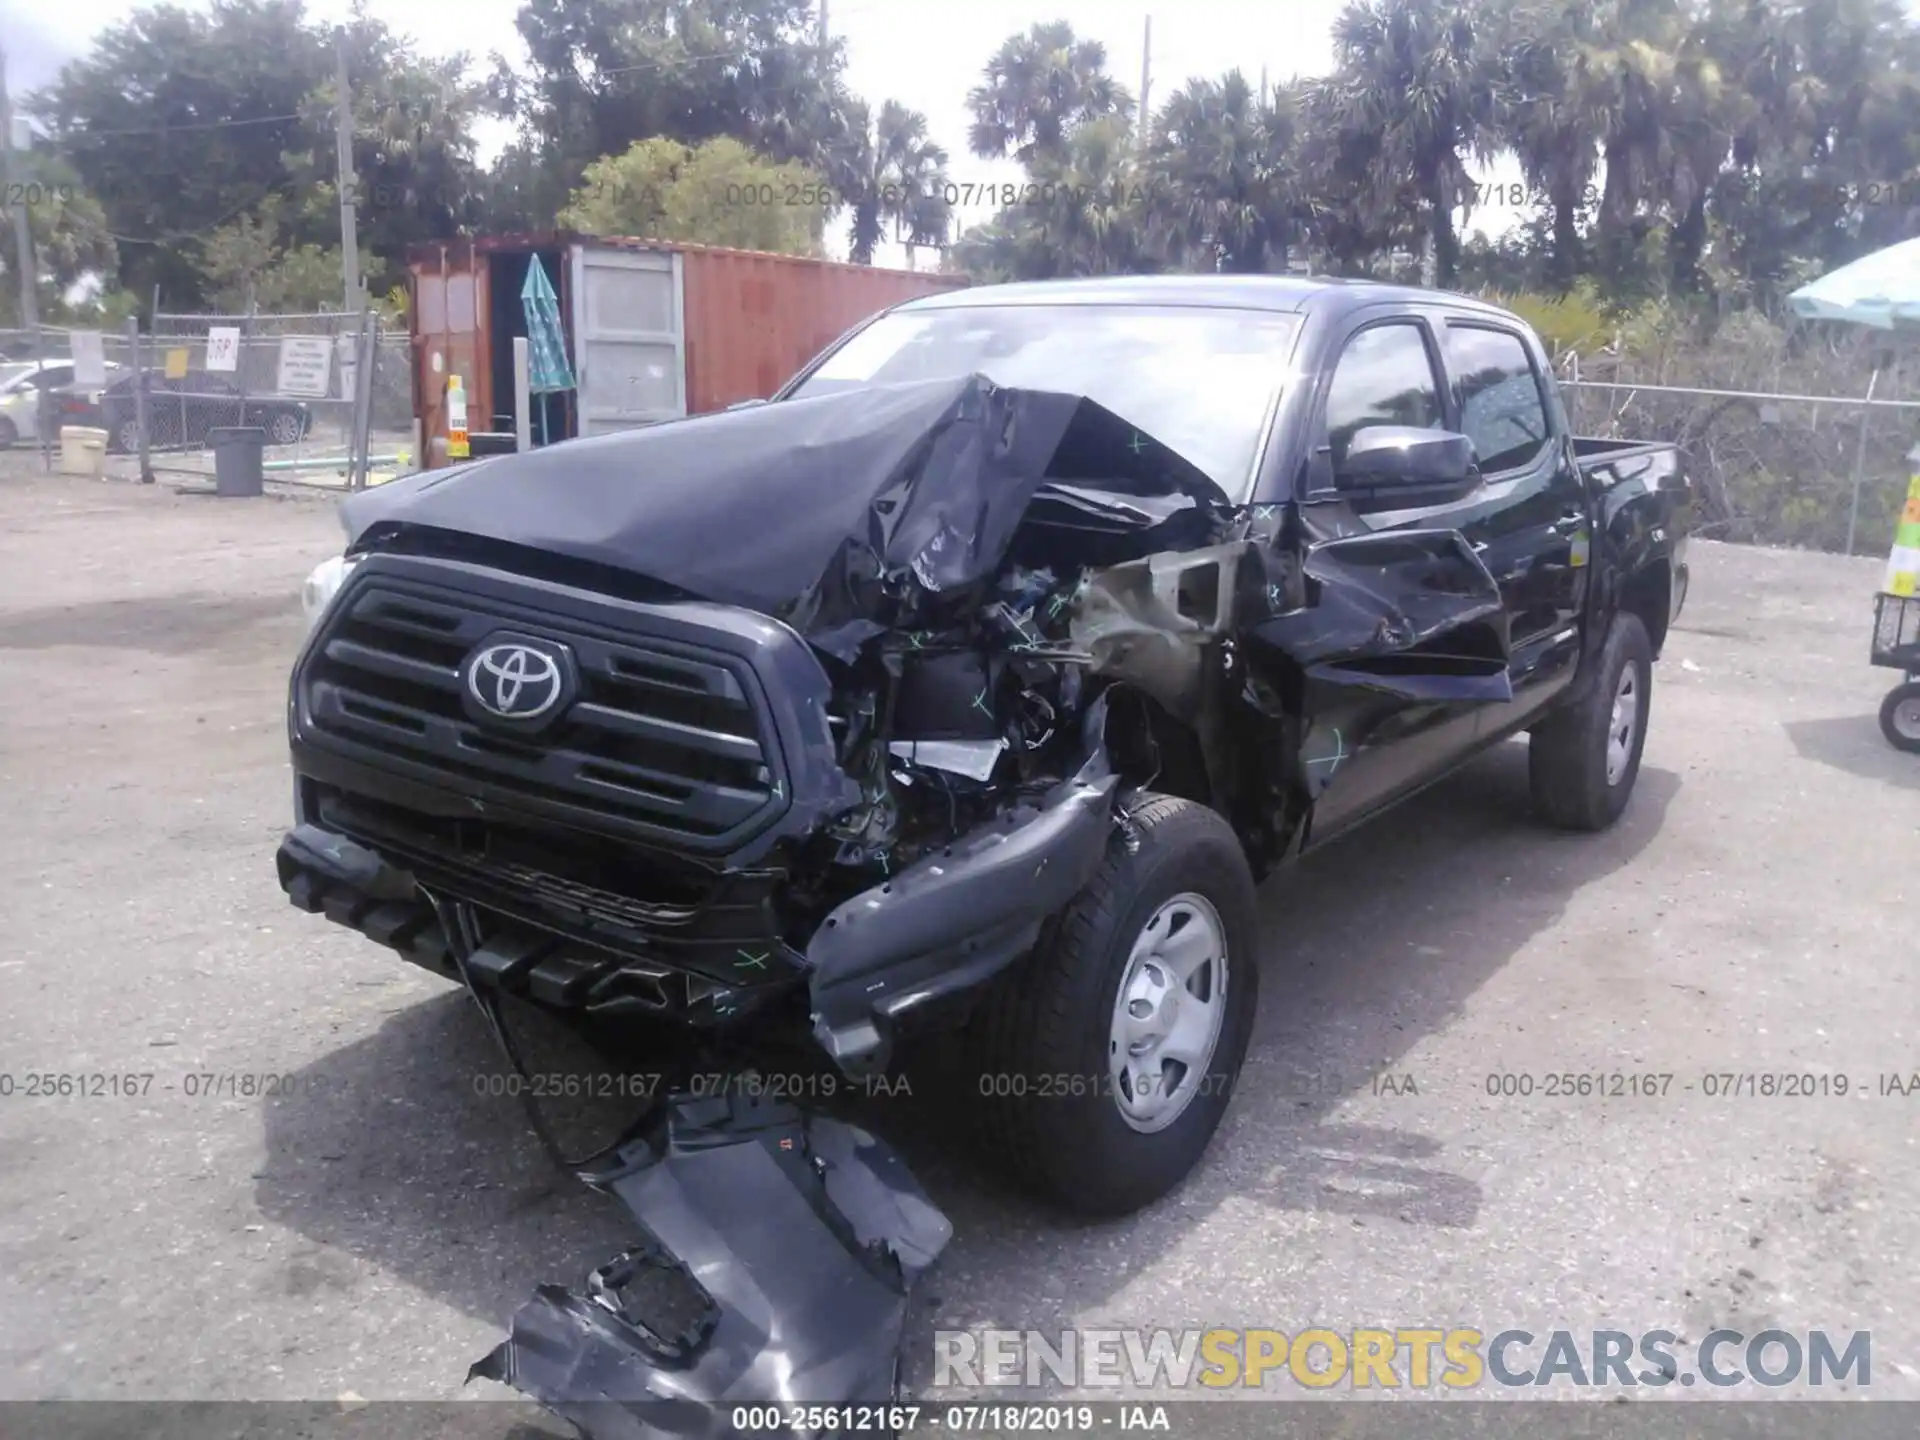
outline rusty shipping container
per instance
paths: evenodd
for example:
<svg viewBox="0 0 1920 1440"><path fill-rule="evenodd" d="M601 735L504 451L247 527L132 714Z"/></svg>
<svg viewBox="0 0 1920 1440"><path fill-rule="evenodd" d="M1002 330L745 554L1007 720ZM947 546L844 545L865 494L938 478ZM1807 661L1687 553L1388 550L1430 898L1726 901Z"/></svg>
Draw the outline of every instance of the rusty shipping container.
<svg viewBox="0 0 1920 1440"><path fill-rule="evenodd" d="M456 239L411 247L408 253L415 412L422 425L425 466L445 464L445 394L451 374L462 379L475 455L512 449L515 430L512 339L527 332L520 295L532 257L538 256L556 290L577 391L532 399L534 443L632 428L767 397L844 332L894 303L966 284L965 278L678 243L619 238L520 234Z"/></svg>

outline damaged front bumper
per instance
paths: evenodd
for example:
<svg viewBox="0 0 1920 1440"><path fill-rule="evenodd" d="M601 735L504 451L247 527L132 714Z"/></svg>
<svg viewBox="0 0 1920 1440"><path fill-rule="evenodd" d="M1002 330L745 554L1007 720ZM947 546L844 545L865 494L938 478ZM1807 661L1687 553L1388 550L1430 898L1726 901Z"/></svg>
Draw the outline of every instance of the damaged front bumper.
<svg viewBox="0 0 1920 1440"><path fill-rule="evenodd" d="M806 986L814 1037L850 1076L886 1067L895 1030L903 1017L980 985L1032 947L1046 918L1064 907L1092 876L1108 842L1118 781L1098 746L1093 759L1035 805L1014 809L843 903L823 919L802 956L784 948L770 927L765 945L795 961ZM623 1006L670 1014L694 1024L740 1019L798 987L798 979L730 988L671 971L650 957L569 938L524 916L507 917L467 959L464 977L421 880L371 847L323 826L305 822L286 835L276 859L281 886L295 906L349 926L449 979L467 979L555 1008L605 1011Z"/></svg>
<svg viewBox="0 0 1920 1440"><path fill-rule="evenodd" d="M581 1292L545 1285L513 1317L508 1338L469 1373L508 1384L547 1406L594 1440L735 1435L734 1407L842 1406L873 1419L859 1427L891 1434L885 1408L898 1397L898 1354L911 1284L945 1247L953 1230L890 1148L865 1130L740 1091L714 1096L670 1096L645 1131L584 1180L617 1196L643 1227L644 1241L594 1272Z"/></svg>

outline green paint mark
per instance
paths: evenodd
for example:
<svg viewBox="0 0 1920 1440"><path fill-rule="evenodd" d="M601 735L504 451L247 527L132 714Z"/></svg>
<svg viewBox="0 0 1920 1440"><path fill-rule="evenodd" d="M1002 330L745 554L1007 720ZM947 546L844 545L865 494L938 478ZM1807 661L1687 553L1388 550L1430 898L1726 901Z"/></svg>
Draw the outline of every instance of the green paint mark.
<svg viewBox="0 0 1920 1440"><path fill-rule="evenodd" d="M979 708L987 717L992 718L992 712L985 702L987 697L988 690L984 687L973 703L975 708Z"/></svg>
<svg viewBox="0 0 1920 1440"><path fill-rule="evenodd" d="M1143 453L1146 447L1144 442L1139 433L1135 430L1129 443L1129 447L1137 456Z"/></svg>
<svg viewBox="0 0 1920 1440"><path fill-rule="evenodd" d="M737 951L742 968L749 968L762 970L766 969L767 952L759 955L750 955L744 950Z"/></svg>

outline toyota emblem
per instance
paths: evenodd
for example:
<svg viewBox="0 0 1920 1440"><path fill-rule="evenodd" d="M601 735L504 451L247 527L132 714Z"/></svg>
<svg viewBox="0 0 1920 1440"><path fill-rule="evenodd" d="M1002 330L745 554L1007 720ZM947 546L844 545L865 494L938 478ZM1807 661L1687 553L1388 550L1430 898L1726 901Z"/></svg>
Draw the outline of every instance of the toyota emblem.
<svg viewBox="0 0 1920 1440"><path fill-rule="evenodd" d="M560 660L553 654L522 642L496 643L477 652L468 663L467 686L475 702L486 712L505 719L527 722L548 714L562 699L566 688Z"/></svg>

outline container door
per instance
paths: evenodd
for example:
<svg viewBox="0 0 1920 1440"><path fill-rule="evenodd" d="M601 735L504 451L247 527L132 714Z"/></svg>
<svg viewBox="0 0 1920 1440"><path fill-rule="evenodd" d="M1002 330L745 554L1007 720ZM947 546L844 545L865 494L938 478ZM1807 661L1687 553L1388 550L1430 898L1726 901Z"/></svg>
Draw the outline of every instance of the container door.
<svg viewBox="0 0 1920 1440"><path fill-rule="evenodd" d="M572 252L579 432L584 438L686 416L684 301L681 256L666 251L630 251L579 245Z"/></svg>

